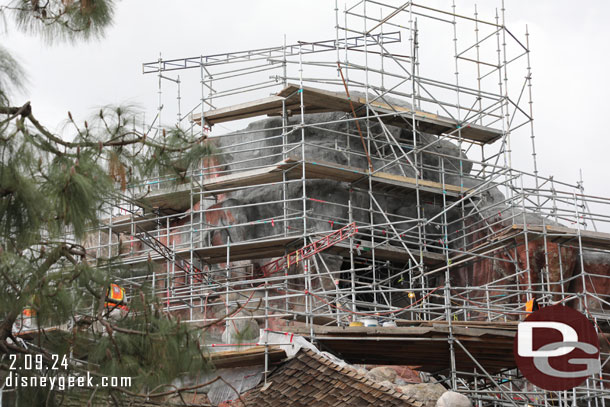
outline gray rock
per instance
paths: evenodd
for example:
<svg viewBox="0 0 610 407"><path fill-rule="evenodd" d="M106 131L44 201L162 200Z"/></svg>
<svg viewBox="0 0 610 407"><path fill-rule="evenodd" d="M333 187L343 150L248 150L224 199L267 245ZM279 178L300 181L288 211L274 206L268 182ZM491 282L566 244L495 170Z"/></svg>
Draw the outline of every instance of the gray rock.
<svg viewBox="0 0 610 407"><path fill-rule="evenodd" d="M303 194L303 182L289 182L284 188L279 184L237 190L226 194L218 201L202 202L202 210L213 206L216 211L206 214L206 222L217 227L208 233L202 233L200 238L205 244L218 245L225 244L230 237L231 242L241 242L263 237L281 236L285 232L295 236L302 227L302 221L299 217L284 224L276 220L286 211L290 215L298 216L303 210L303 202L294 200L284 205L280 202L285 195L288 199L300 198ZM352 219L357 222L370 223L369 194L347 183L329 179L309 179L305 182L306 194L310 199L306 203L308 231L325 234L340 227L333 224L336 219L349 219L348 200L353 208ZM244 133L230 133L214 139L223 154L220 164L225 174L254 167L265 166L282 161L282 118L269 118L250 123ZM305 115L305 123L328 123L305 128L306 145L305 150L306 160L349 166L365 170L367 163L363 148L356 136L348 138L344 133L357 134L353 122L336 122L345 113L334 112ZM425 169L421 175L425 180L440 181L438 171L431 171L432 167L441 165L457 174L456 170L465 176L464 183L470 182L476 184L480 181L470 175L471 167L466 156L455 143L424 134L417 144L436 142L431 148L422 152L420 157ZM414 194L406 194L400 198L379 193L374 198L391 221L402 221L406 218L417 218L417 206ZM415 170L404 158L386 167L380 156L389 157L392 152L389 148L372 144L370 153L375 169L384 166L383 172L400 176L415 177ZM387 129L408 152L414 136L406 129L387 125ZM422 199L422 216L429 219L441 212L443 203L436 198ZM454 237L462 226L458 222L451 222L462 215L458 207L449 211L449 234ZM287 144L298 143L301 139L301 131L289 131L286 137ZM330 268L336 270L341 268L341 258L333 261L329 252L325 258ZM435 236L441 232L431 223L426 228L426 235ZM329 278L315 280L325 288L332 288L334 282ZM388 222L380 213L374 212L373 223L380 224ZM288 120L289 130L299 123L300 117L294 116ZM252 262L254 270L271 259L258 259ZM286 155L299 160L302 151L292 150ZM406 298L398 297L393 299L398 307L406 305ZM458 184L460 180L446 178L445 182ZM439 247L426 247L426 251L439 251ZM261 219L275 219L275 222L260 222ZM390 245L402 247L399 242L389 242ZM398 105L409 104L404 101L395 101ZM440 158L432 153L442 153L444 158ZM374 127L373 131L381 133L381 128ZM214 265L210 271L215 271L219 266ZM355 154L345 154L348 149ZM385 234L377 237L385 240Z"/></svg>
<svg viewBox="0 0 610 407"><path fill-rule="evenodd" d="M397 374L395 370L391 368L387 367L375 367L368 372L367 376L371 379L378 382L382 382L386 381L390 382L390 388L396 378Z"/></svg>
<svg viewBox="0 0 610 407"><path fill-rule="evenodd" d="M435 383L420 383L418 384L410 384L403 386L399 386L398 388L401 392L417 401L422 402L422 407L435 407L437 401L443 393L448 392L442 385Z"/></svg>
<svg viewBox="0 0 610 407"><path fill-rule="evenodd" d="M447 391L441 395L436 404L436 407L472 407L472 404L469 399L465 396L459 393L451 391Z"/></svg>
<svg viewBox="0 0 610 407"><path fill-rule="evenodd" d="M394 388L394 384L391 382L387 380L383 381L380 384L390 389L392 389Z"/></svg>
<svg viewBox="0 0 610 407"><path fill-rule="evenodd" d="M368 370L362 367L356 367L356 368L358 372L359 373L364 376L366 376L368 374Z"/></svg>

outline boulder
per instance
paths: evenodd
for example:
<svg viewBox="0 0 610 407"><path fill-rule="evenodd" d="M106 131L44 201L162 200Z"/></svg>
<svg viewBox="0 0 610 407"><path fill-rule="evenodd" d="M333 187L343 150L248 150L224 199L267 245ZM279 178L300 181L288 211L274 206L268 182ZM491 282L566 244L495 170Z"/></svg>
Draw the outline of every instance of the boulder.
<svg viewBox="0 0 610 407"><path fill-rule="evenodd" d="M436 407L472 407L472 404L469 399L465 396L459 393L451 391L447 391L441 395L436 404Z"/></svg>
<svg viewBox="0 0 610 407"><path fill-rule="evenodd" d="M419 383L417 384L410 384L403 386L399 386L398 389L399 390L406 395L422 403L422 407L435 407L437 401L443 393L448 391L441 385L437 383Z"/></svg>
<svg viewBox="0 0 610 407"><path fill-rule="evenodd" d="M397 375L393 382L395 384L400 385L404 385L410 383L420 383L421 381L420 377L418 372L412 369L407 366L393 365L368 365L368 369L373 369L377 367L383 367L391 369L395 371Z"/></svg>
<svg viewBox="0 0 610 407"><path fill-rule="evenodd" d="M395 370L389 367L375 367L368 372L367 375L369 378L377 382L381 382L388 381L391 383L393 383L397 376L397 374Z"/></svg>
<svg viewBox="0 0 610 407"><path fill-rule="evenodd" d="M395 387L393 383L387 380L384 381L380 383L380 384L384 386L389 389L394 389L394 387Z"/></svg>
<svg viewBox="0 0 610 407"><path fill-rule="evenodd" d="M357 367L355 367L359 374L360 373L362 375L366 376L368 374L368 370L366 368L355 366Z"/></svg>

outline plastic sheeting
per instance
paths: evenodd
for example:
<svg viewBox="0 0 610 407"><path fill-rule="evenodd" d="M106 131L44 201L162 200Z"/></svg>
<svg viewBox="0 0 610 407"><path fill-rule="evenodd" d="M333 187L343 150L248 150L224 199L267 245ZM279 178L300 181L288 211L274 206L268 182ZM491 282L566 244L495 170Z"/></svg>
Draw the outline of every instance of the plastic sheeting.
<svg viewBox="0 0 610 407"><path fill-rule="evenodd" d="M267 343L273 344L275 346L279 345L285 351L288 358L292 358L298 353L300 349L305 348L323 356L342 367L348 364L346 362L327 352L321 351L303 337L298 335L294 335L289 333L281 333L266 331L261 328L259 344L264 344L266 339Z"/></svg>
<svg viewBox="0 0 610 407"><path fill-rule="evenodd" d="M208 398L213 405L217 405L223 401L239 399L232 387L241 394L257 386L263 379L264 365L222 369L211 372L200 378L199 382L201 383L212 380L218 376L222 377L224 381L228 382L231 386L220 380L219 380L202 390L207 393Z"/></svg>

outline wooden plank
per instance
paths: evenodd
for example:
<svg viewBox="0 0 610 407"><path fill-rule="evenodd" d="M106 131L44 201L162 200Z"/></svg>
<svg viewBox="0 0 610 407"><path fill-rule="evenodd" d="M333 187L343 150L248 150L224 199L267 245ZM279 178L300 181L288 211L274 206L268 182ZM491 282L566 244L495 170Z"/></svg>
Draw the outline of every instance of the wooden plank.
<svg viewBox="0 0 610 407"><path fill-rule="evenodd" d="M303 244L299 235L290 237L236 243L230 244L230 261L236 261L279 257L284 255L287 247L291 247ZM227 245L220 245L193 249L197 255L211 265L226 262ZM389 260L398 263L406 263L411 258L402 247L388 247L375 247L375 254L377 259ZM445 261L444 255L438 253L424 252L424 264L432 266L437 265ZM331 253L347 256L349 252L349 243L340 242L327 250ZM122 260L127 264L136 264L148 261L148 254L136 257L126 257ZM155 253L151 253L151 261L165 261L165 259ZM360 257L370 257L371 251L363 251ZM189 252L185 250L177 250L176 254L181 255ZM420 254L412 253L417 258Z"/></svg>
<svg viewBox="0 0 610 407"><path fill-rule="evenodd" d="M191 207L191 188L190 184L186 185L182 184L171 188L158 190L137 199L136 202L140 202L144 207L153 208L157 208L162 212L168 213L166 212L180 213L184 212ZM199 194L193 194L193 204L199 201Z"/></svg>
<svg viewBox="0 0 610 407"><path fill-rule="evenodd" d="M325 335L338 336L359 336L363 337L372 336L381 337L404 336L424 336L431 337L435 334L440 334L444 335L448 334L448 324L443 321L430 321L432 325L428 326L365 327L367 326L352 327L350 326L331 326L313 325L313 332L316 337ZM468 326L468 321L457 321L464 324L453 327L454 334L470 337L479 337L487 335L514 338L517 330L517 325L506 325L506 331L498 332L495 327L496 323L492 322L483 322L472 326ZM290 332L302 335L309 335L311 331L310 327L304 326L284 328ZM490 325L493 328L485 328Z"/></svg>
<svg viewBox="0 0 610 407"><path fill-rule="evenodd" d="M214 352L209 354L210 361L211 361L216 369L262 365L265 363L265 346L258 346L236 351ZM278 346L270 346L268 350L269 363L275 363L287 358L285 351Z"/></svg>
<svg viewBox="0 0 610 407"><path fill-rule="evenodd" d="M463 193L467 193L472 190L468 188L463 189L458 186L445 184L443 190L443 184L429 180L416 180L415 178L383 172L378 172L373 174L372 179L373 183L392 185L411 189L415 189L419 184L419 188L438 195L447 194L451 196L456 197ZM354 182L367 176L368 171L364 169L342 165L341 164L318 161L306 163L306 176L311 176L317 178L329 178L340 181L349 182Z"/></svg>
<svg viewBox="0 0 610 407"><path fill-rule="evenodd" d="M313 327L315 337L323 346L350 363L401 365L418 366L421 371L434 372L449 368L448 326L397 327L353 327L317 326ZM454 335L475 357L479 363L492 372L515 366L512 350L516 327L509 331L497 331L492 329L455 326ZM477 364L457 346L455 352L458 370L471 371ZM310 327L284 327L286 331L306 336L310 335ZM488 323L492 326L496 323Z"/></svg>
<svg viewBox="0 0 610 407"><path fill-rule="evenodd" d="M230 245L230 261L271 258L283 256L288 247L294 247L298 245L302 245L302 240L300 235L291 237L251 241L240 243L235 243ZM227 247L226 245L217 246L194 248L193 252L200 255L207 263L212 264L224 263L226 261ZM126 256L121 258L124 264L134 265L144 263L150 260L156 262L166 262L167 260L155 252L151 251L139 256ZM187 258L189 253L188 249L174 250L178 258Z"/></svg>
<svg viewBox="0 0 610 407"><path fill-rule="evenodd" d="M204 113L204 117L207 124L212 125L217 123L221 123L229 121L236 120L263 115L270 111L282 109L282 102L285 98L278 96L271 96L266 98L256 100L213 110ZM199 123L201 120L201 114L197 115L193 115L193 119Z"/></svg>
<svg viewBox="0 0 610 407"><path fill-rule="evenodd" d="M326 108L328 112L332 111L351 112L351 108L349 100L345 94L319 89L307 87L303 87L303 98L306 104L316 106L320 108ZM288 97L288 95L292 95L291 98L301 98L298 92L300 89L299 85L290 84L277 94L280 96ZM360 102L355 102L354 109L358 108L362 106Z"/></svg>
<svg viewBox="0 0 610 407"><path fill-rule="evenodd" d="M385 245L375 247L375 258L378 260L389 260L395 263L406 264L411 258L402 246L393 246ZM423 256L424 264L431 266L437 265L444 262L445 258L443 254L424 251ZM329 253L334 253L346 256L349 254L350 247L349 242L341 242L329 249ZM370 242L361 242L360 245L361 253L356 255L359 257L370 258L371 256L371 250L368 244ZM419 259L419 253L412 249L411 253L415 259Z"/></svg>
<svg viewBox="0 0 610 407"><path fill-rule="evenodd" d="M230 174L208 179L202 183L202 188L206 191L213 191L236 188L277 182L282 180L282 171L287 170L296 164L296 160L288 159L276 164L252 170L240 171Z"/></svg>
<svg viewBox="0 0 610 407"><path fill-rule="evenodd" d="M296 243L302 244L302 240L297 236L292 237L253 241L242 243L234 243L229 246L230 261L247 260L253 259L270 258L282 256L285 254L286 248ZM200 258L204 259L207 263L214 264L225 262L227 254L227 245L221 245L202 248L198 248L193 250Z"/></svg>
<svg viewBox="0 0 610 407"><path fill-rule="evenodd" d="M543 233L546 232L548 241L551 242L578 247L578 229L565 227L566 226L544 225L545 231L542 225L528 225L527 226L529 241L543 237ZM610 250L610 234L608 233L584 230L580 230L581 243L584 248L591 248L605 250ZM526 230L523 224L512 225L510 232L505 233L508 234L512 232L519 241L524 240L523 232Z"/></svg>
<svg viewBox="0 0 610 407"><path fill-rule="evenodd" d="M201 185L204 191L212 193L223 190L251 187L262 184L281 182L283 172L286 172L287 180L300 179L302 175L301 164L297 158L289 158L281 162L265 167L252 170L241 171L205 180ZM469 193L472 189L447 184L443 185L437 182L429 180L416 180L415 178L382 172L372 175L373 188L389 186L410 190L420 189L423 194L435 195L439 196L444 194L449 197L456 198L462 194ZM307 161L305 165L305 174L307 179L329 179L342 182L354 183L360 180L365 181L368 173L365 169L348 166L340 164L320 161ZM146 206L179 212L183 212L190 207L190 184L184 184L165 190L156 191L140 199ZM193 197L193 204L199 200L199 194L195 193Z"/></svg>
<svg viewBox="0 0 610 407"><path fill-rule="evenodd" d="M372 179L381 178L385 180L394 180L402 183L409 184L415 189L417 184L422 189L439 194L443 194L443 184L434 181L421 179L417 181L415 178L380 172L375 174ZM468 188L463 188L445 183L444 188L445 193L449 192L451 196L458 196L461 194L466 194L472 190Z"/></svg>
<svg viewBox="0 0 610 407"><path fill-rule="evenodd" d="M490 329L496 331L501 330L512 331L516 330L519 323L519 321L502 322L494 321L493 322L487 321L451 321L452 326L465 327L470 327ZM413 320L397 319L396 322L399 327L404 326L443 326L450 324L446 321L434 320Z"/></svg>
<svg viewBox="0 0 610 407"><path fill-rule="evenodd" d="M114 233L131 233L131 229L132 223L135 223L140 229L149 230L153 229L157 224L156 219L157 215L153 213L146 213L148 214L136 215L127 215L117 216L110 218L105 218L101 220L103 227L103 229L110 227Z"/></svg>
<svg viewBox="0 0 610 407"><path fill-rule="evenodd" d="M212 125L219 123L265 115L276 115L281 114L282 106L282 100L286 100L288 113L300 112L300 86L293 84L289 84L276 95L227 107L211 110L204 113L206 123ZM411 124L410 120L413 113L419 130L424 132L433 134L450 133L457 129L458 124L456 120L431 113L415 110L402 106L391 106L381 101L374 101L369 104L378 114L385 115L382 119L385 123L405 128L410 128ZM303 87L303 101L306 113L337 112L351 113L350 101L345 94L331 91L307 87ZM470 124L461 128L461 138L484 144L490 144L501 138L503 131L475 124ZM366 104L365 98L359 97L353 97L352 102L357 115L364 115L363 109ZM201 120L201 114L194 114L192 117L194 121L200 124ZM457 132L451 137L458 138Z"/></svg>

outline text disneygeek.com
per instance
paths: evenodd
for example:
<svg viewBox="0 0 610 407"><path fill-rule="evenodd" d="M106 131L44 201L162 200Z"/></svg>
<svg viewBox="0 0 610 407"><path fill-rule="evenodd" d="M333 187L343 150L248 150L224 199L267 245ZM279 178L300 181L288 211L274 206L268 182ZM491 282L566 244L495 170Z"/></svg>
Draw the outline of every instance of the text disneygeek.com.
<svg viewBox="0 0 610 407"><path fill-rule="evenodd" d="M52 390L57 390L61 391L76 387L121 387L126 388L131 387L131 377L99 376L91 376L89 372L78 374L67 374L68 366L68 358L64 355L51 355L50 362L44 365L42 355L32 355L28 354L19 356L13 354L9 356L10 363L8 376L4 379L4 388L15 388L19 387L24 388L46 387Z"/></svg>
<svg viewBox="0 0 610 407"><path fill-rule="evenodd" d="M82 376L75 376L71 375L65 376L37 376L21 375L18 373L10 372L4 381L5 388L14 388L19 387L24 388L47 387L51 390L57 390L61 391L76 387L131 387L131 377L109 377L105 376L97 377L92 377L88 372Z"/></svg>

